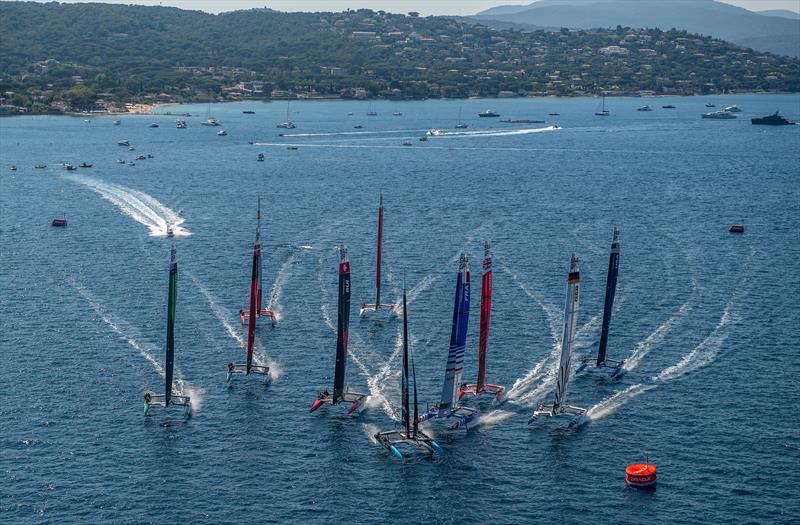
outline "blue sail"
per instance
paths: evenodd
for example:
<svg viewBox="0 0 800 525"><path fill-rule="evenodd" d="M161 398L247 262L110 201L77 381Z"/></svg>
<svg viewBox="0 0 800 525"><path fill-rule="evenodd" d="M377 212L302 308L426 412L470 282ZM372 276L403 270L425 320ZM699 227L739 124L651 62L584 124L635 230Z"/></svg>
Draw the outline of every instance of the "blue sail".
<svg viewBox="0 0 800 525"><path fill-rule="evenodd" d="M451 336L441 401L439 407L441 409L451 408L456 405L463 367L466 340L469 314L470 290L470 276L467 257L462 254L459 263L459 271L457 276Z"/></svg>

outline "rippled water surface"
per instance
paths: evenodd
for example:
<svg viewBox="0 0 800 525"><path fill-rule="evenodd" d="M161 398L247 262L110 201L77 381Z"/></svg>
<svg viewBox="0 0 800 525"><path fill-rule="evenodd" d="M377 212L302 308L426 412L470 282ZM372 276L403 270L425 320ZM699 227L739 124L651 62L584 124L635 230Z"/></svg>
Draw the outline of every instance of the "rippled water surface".
<svg viewBox="0 0 800 525"><path fill-rule="evenodd" d="M0 119L0 342L4 364L0 369L0 521L11 523L382 522L612 523L789 522L797 519L800 448L797 376L800 275L800 127L753 127L748 119L779 110L790 119L800 120L800 96L715 97L718 108L736 103L745 111L734 121L700 120L709 98L609 99L610 118L595 117L596 100L493 100L374 103L378 116L367 116L367 102L299 102L290 107L296 130L275 129L287 111L283 102L171 107L160 111L189 111L188 129L176 129L171 116L127 116L115 127L111 118L24 117ZM475 375L482 244L490 239L495 251L494 306L488 379L510 389L503 407L486 411L479 427L462 436L432 428L446 452L442 458L394 461L369 436L391 426L399 413L399 324L359 321L356 305L373 299L376 208L381 191L386 201L384 297L397 298L404 274L410 291L409 319L422 403L438 400L448 344L457 258L463 250L471 259L474 286L464 380ZM615 383L594 372L570 382L569 403L590 408L590 421L577 430L565 430L568 419L529 428L525 422L537 403L552 400L569 254L581 257L582 283L576 357L597 350L610 235L614 225L621 229L622 251L617 305L611 327L609 356L627 359L628 374ZM264 211L264 273L269 302L282 316L277 326L259 325L256 356L271 365L276 380L266 388L250 377L225 385L226 362L242 358L246 334L237 317L248 286L256 197L260 192ZM332 384L335 336L337 252L340 242L350 247L353 297L348 384L373 396L369 409L356 420L335 409L308 414L318 391ZM194 397L195 415L187 421L177 409L142 417L142 392L164 389L159 374L164 348L169 246L174 242L179 258L177 345L178 388ZM658 490L645 493L624 488L624 467L646 456L660 468ZM509 124L476 116L489 107L506 117L546 120L540 124ZM221 120L228 136L200 124L209 114ZM71 225L53 229L49 221L65 213ZM746 223L744 236L726 232L734 222ZM456 134L459 107L470 128ZM94 164L68 173L60 162ZM446 134L418 141L432 127ZM132 166L115 162L150 153ZM164 237L167 224L175 225L175 238ZM634 111L648 102L653 112ZM116 144L128 139L136 151Z"/></svg>

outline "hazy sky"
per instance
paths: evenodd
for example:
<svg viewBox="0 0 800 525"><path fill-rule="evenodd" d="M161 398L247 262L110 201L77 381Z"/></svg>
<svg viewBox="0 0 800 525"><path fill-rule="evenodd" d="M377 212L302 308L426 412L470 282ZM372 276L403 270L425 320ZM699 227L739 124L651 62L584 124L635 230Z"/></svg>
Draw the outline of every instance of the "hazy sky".
<svg viewBox="0 0 800 525"><path fill-rule="evenodd" d="M74 2L99 1L106 3L174 6L186 9L200 10L217 13L223 11L266 6L281 11L339 11L349 8L367 8L401 13L411 11L417 11L425 15L431 14L440 15L469 15L490 7L505 4L530 4L534 0L404 0L400 1L382 0L61 0ZM728 3L752 10L785 9L800 11L800 0L724 0Z"/></svg>

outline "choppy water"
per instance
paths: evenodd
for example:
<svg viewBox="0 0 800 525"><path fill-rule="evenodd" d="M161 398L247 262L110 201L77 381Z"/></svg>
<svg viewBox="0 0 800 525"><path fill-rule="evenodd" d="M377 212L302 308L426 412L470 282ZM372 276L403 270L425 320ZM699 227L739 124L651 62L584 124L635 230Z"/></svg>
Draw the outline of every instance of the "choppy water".
<svg viewBox="0 0 800 525"><path fill-rule="evenodd" d="M800 127L751 127L749 118L780 110L800 121L800 96L719 96L717 108L736 103L746 111L735 121L699 120L706 98L608 100L611 118L594 117L594 100L514 100L375 103L378 117L367 117L368 103L314 102L292 104L295 131L274 128L286 115L282 102L213 106L229 135L201 125L207 106L167 108L194 113L186 130L174 129L174 117L124 117L119 127L109 118L26 117L0 120L0 315L3 364L0 373L0 521L11 523L376 522L620 523L787 522L797 519L800 448L798 374ZM380 326L358 320L355 304L372 299L376 205L380 191L386 196L385 295L398 296L404 271L410 288L410 323L422 401L437 400L449 336L456 258L461 249L471 256L474 282L478 278L483 239L492 240L496 255L489 379L510 388L510 400L467 436L437 435L447 453L438 460L393 461L367 437L399 414L398 322ZM591 421L576 431L526 427L529 412L552 396L569 255L574 251L582 258L582 291L577 354L596 349L611 228L622 229L620 284L609 344L610 358L627 358L628 374L614 384L589 374L570 383L569 402L591 408ZM225 364L242 356L245 334L236 317L248 285L256 193L264 204L265 270L269 301L283 316L277 327L259 326L258 356L278 373L271 387L243 379L226 388ZM310 415L307 410L318 391L332 383L338 242L349 245L353 274L350 387L374 394L373 407L356 420L335 411ZM177 244L179 263L177 355L179 386L196 400L196 414L185 421L178 410L142 418L142 391L161 388L169 244ZM624 488L624 467L647 454L659 468L659 490L645 494ZM479 289L475 285L464 379L475 375ZM486 107L511 118L542 118L547 124L514 125L476 117ZM469 132L417 141L432 126L451 133L461 106ZM92 161L95 167L67 174L58 163ZM66 230L50 227L50 219L65 212L71 224ZM155 157L129 166L114 162L149 152ZM727 234L729 224L744 221L744 236ZM179 224L174 239L164 238L166 223ZM633 110L645 102L657 109L647 114ZM135 153L115 144L130 139Z"/></svg>

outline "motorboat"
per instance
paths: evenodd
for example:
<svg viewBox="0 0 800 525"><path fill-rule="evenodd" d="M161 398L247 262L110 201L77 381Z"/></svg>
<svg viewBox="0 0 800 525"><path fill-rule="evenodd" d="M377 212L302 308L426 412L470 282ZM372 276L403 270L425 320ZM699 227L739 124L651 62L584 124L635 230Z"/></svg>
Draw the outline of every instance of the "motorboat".
<svg viewBox="0 0 800 525"><path fill-rule="evenodd" d="M65 216L61 218L54 218L51 223L52 226L57 227L66 227L68 226L68 222Z"/></svg>
<svg viewBox="0 0 800 525"><path fill-rule="evenodd" d="M724 112L733 113L738 113L743 111L736 105L732 105L732 106L725 107L723 110Z"/></svg>
<svg viewBox="0 0 800 525"><path fill-rule="evenodd" d="M734 114L729 112L723 111L716 111L702 114L701 117L705 119L717 119L721 120L732 119L738 118Z"/></svg>
<svg viewBox="0 0 800 525"><path fill-rule="evenodd" d="M159 126L159 124L154 122L152 123L150 123L148 127L153 128L158 128Z"/></svg>
<svg viewBox="0 0 800 525"><path fill-rule="evenodd" d="M79 167L84 168L90 168L94 165L92 163L82 162L79 166Z"/></svg>
<svg viewBox="0 0 800 525"><path fill-rule="evenodd" d="M663 104L662 109L675 109L677 108L673 105L664 105Z"/></svg>
<svg viewBox="0 0 800 525"><path fill-rule="evenodd" d="M712 103L709 103L705 104L705 107L710 108L715 108L716 106L716 105Z"/></svg>
<svg viewBox="0 0 800 525"><path fill-rule="evenodd" d="M428 137L427 135L423 135L423 136L419 138L419 141L424 142L428 141Z"/></svg>
<svg viewBox="0 0 800 525"><path fill-rule="evenodd" d="M121 123L121 121L119 120L114 120L113 123L113 125L120 125Z"/></svg>
<svg viewBox="0 0 800 525"><path fill-rule="evenodd" d="M639 107L635 110L643 112L647 112L652 111L652 108L648 105L643 106Z"/></svg>
<svg viewBox="0 0 800 525"><path fill-rule="evenodd" d="M118 140L117 144L121 146L130 146L130 144L128 140Z"/></svg>
<svg viewBox="0 0 800 525"><path fill-rule="evenodd" d="M413 144L410 140L406 140L401 144L404 146L412 146Z"/></svg>
<svg viewBox="0 0 800 525"><path fill-rule="evenodd" d="M281 123L276 126L278 128L288 129L292 129L296 128L296 127L295 123L291 120L284 121L286 122Z"/></svg>
<svg viewBox="0 0 800 525"><path fill-rule="evenodd" d="M428 136L438 136L443 135L443 131L439 129L435 128L432 129L426 132L427 137Z"/></svg>
<svg viewBox="0 0 800 525"><path fill-rule="evenodd" d="M751 120L752 125L770 125L774 126L791 125L795 125L796 123L788 120L778 114L777 110L773 115L765 116L767 117L753 118Z"/></svg>
<svg viewBox="0 0 800 525"><path fill-rule="evenodd" d="M480 117L487 118L498 117L501 115L491 110L486 110L478 113L479 118Z"/></svg>
<svg viewBox="0 0 800 525"><path fill-rule="evenodd" d="M10 168L11 171L17 171L17 167L15 165L11 165Z"/></svg>
<svg viewBox="0 0 800 525"><path fill-rule="evenodd" d="M255 111L251 110L245 110L241 113L246 114L255 114Z"/></svg>
<svg viewBox="0 0 800 525"><path fill-rule="evenodd" d="M34 166L35 169L43 169L47 168L47 165L43 163L39 163Z"/></svg>
<svg viewBox="0 0 800 525"><path fill-rule="evenodd" d="M185 120L178 119L177 121L176 119L176 128L179 129L183 129L187 128L187 124Z"/></svg>
<svg viewBox="0 0 800 525"><path fill-rule="evenodd" d="M219 121L215 118L211 117L208 117L206 121L202 123L202 125L207 126L219 126L221 125Z"/></svg>
<svg viewBox="0 0 800 525"><path fill-rule="evenodd" d="M78 168L68 163L64 165L64 166L67 171L76 171L77 169Z"/></svg>
<svg viewBox="0 0 800 525"><path fill-rule="evenodd" d="M226 130L222 129L216 133L218 134L216 135L221 136L227 136L227 134Z"/></svg>
<svg viewBox="0 0 800 525"><path fill-rule="evenodd" d="M166 236L168 237L172 237L174 236L174 232L171 226L167 226L166 231Z"/></svg>
<svg viewBox="0 0 800 525"><path fill-rule="evenodd" d="M123 164L123 166L126 162L125 160L121 159L117 159L117 161L115 161L119 164Z"/></svg>

